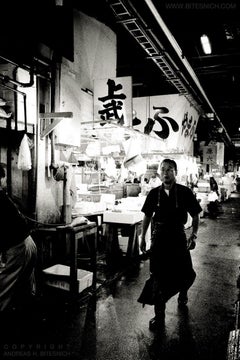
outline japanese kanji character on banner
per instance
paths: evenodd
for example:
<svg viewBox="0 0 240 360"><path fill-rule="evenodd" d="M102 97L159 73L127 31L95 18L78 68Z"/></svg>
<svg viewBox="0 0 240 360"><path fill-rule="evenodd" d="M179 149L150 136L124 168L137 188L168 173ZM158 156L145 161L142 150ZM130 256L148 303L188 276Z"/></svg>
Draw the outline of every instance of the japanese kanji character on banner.
<svg viewBox="0 0 240 360"><path fill-rule="evenodd" d="M128 126L132 126L132 81L131 77L121 77L117 78L98 79L94 81L94 121L100 121L100 123L103 127L106 123L116 123L119 125Z"/></svg>

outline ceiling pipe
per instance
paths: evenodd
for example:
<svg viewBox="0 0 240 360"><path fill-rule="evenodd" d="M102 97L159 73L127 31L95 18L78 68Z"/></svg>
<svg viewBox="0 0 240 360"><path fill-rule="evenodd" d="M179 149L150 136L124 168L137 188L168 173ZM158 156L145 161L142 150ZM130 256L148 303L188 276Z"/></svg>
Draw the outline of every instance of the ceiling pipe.
<svg viewBox="0 0 240 360"><path fill-rule="evenodd" d="M20 82L17 80L12 79L8 76L1 74L0 75L1 80L5 83L7 83L9 82L17 86L24 87L32 87L34 84L34 76L33 71L31 68L29 72L30 77L30 81L28 83L24 83Z"/></svg>
<svg viewBox="0 0 240 360"><path fill-rule="evenodd" d="M30 81L27 83L23 83L16 80L12 79L9 77L2 74L0 74L0 76L3 82L7 83L9 82L15 85L23 87L30 87L34 85L34 74L33 67L30 68L30 70L25 68L24 66L21 66L13 61L10 60L2 56L0 56L0 58L7 62L12 64L16 66L17 67L21 67L27 71L29 72L30 76Z"/></svg>
<svg viewBox="0 0 240 360"><path fill-rule="evenodd" d="M49 81L50 80L49 77L45 76L35 69L33 65L29 66L23 64L19 64L15 62L14 61L0 55L0 59L4 60L4 61L24 70L30 73L30 80L28 83L24 83L18 82L15 80L15 85L23 87L30 87L34 85L34 75L45 79ZM33 59L34 61L42 64L45 66L49 66L49 64L43 60L42 60L35 57ZM11 81L13 84L14 79L11 79L10 83ZM7 79L6 77L5 82L8 82Z"/></svg>
<svg viewBox="0 0 240 360"><path fill-rule="evenodd" d="M196 75L191 66L187 60L183 55L182 51L174 37L168 28L157 10L153 4L151 0L144 0L150 10L155 18L157 22L167 37L172 46L182 63L183 64L190 75L192 79L198 88L203 97L218 121L220 125L224 130L227 138L230 144L233 146L231 139L228 134L226 128L225 128L209 100L198 79Z"/></svg>

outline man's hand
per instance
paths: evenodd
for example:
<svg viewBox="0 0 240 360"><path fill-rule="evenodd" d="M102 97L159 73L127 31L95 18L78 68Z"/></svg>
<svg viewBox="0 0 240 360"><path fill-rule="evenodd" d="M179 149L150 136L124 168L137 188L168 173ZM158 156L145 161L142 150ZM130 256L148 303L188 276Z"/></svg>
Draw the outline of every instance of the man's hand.
<svg viewBox="0 0 240 360"><path fill-rule="evenodd" d="M142 237L141 240L140 245L140 249L142 252L143 253L147 252L146 251L146 241L144 237Z"/></svg>
<svg viewBox="0 0 240 360"><path fill-rule="evenodd" d="M189 238L187 240L187 249L189 250L193 250L195 248L196 244L195 240L197 237L195 234L191 234Z"/></svg>

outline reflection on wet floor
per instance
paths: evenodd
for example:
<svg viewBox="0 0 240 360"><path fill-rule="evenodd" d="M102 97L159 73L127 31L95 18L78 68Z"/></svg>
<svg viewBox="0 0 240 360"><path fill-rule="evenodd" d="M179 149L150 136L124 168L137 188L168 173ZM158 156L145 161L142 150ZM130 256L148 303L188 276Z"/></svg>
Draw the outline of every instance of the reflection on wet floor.
<svg viewBox="0 0 240 360"><path fill-rule="evenodd" d="M229 331L234 330L234 309L235 303L238 298L238 290L236 286L240 255L240 224L238 220L240 216L240 200L237 196L226 201L223 205L223 213L216 219L202 218L196 248L192 253L193 262L197 277L189 292L189 303L187 309L179 309L177 305L177 295L168 301L166 308L166 317L164 326L155 333L151 332L148 328L149 319L153 316L153 307L147 305L143 308L137 300L143 285L149 274L149 260L135 261L130 263L123 259L118 269L108 269L103 259L99 264L97 274L98 283L95 291L87 288L75 303L53 291L48 291L43 298L39 299L39 303L29 310L28 314L17 314L9 316L8 323L12 326L6 326L2 339L4 359L15 358L21 344L28 346L28 351L34 358L43 357L44 350L47 356L54 356L54 350L58 358L89 360L158 360L173 359L196 360L226 360ZM12 349L12 354L6 352L7 347ZM23 331L23 322L26 327ZM28 345L33 345L31 350ZM14 350L12 344L16 345Z"/></svg>

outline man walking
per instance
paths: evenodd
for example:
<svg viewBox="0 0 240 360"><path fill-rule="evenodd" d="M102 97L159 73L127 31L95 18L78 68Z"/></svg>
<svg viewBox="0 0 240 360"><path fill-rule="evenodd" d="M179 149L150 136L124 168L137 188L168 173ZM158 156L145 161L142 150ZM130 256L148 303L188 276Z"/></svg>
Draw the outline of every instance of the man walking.
<svg viewBox="0 0 240 360"><path fill-rule="evenodd" d="M175 161L170 159L164 159L161 164L160 173L162 184L150 191L142 208L144 215L142 227L142 236L140 246L143 253L146 251L146 243L145 236L150 223L152 227L152 233L150 255L150 271L152 279L154 295L154 305L155 317L150 320L149 326L150 330L156 330L160 325L164 323L165 313L165 304L175 294L179 293L178 300L179 306L186 306L188 300L187 291L195 280L196 274L192 266L192 262L190 252L195 246L199 222L199 214L202 210L192 191L186 186L176 183L177 165ZM188 213L192 216L192 235L187 239L185 232L184 225L187 221ZM143 304L145 299L140 299Z"/></svg>

